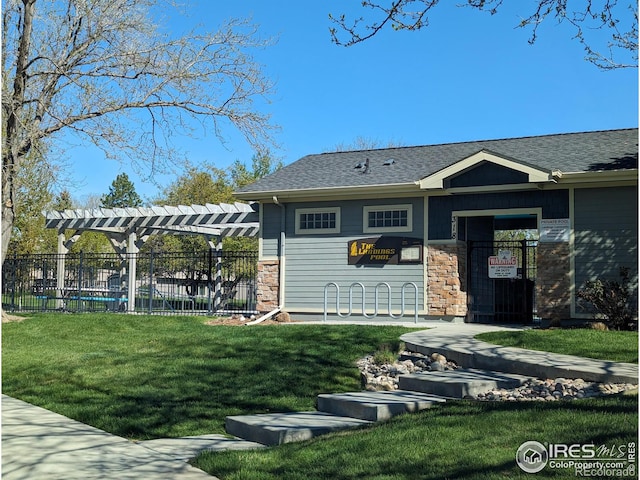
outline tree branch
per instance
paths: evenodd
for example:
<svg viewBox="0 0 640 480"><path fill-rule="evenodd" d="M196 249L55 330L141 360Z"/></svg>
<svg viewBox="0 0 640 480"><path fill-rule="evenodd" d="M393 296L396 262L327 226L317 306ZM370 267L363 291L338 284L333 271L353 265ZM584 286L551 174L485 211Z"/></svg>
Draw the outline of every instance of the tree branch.
<svg viewBox="0 0 640 480"><path fill-rule="evenodd" d="M2 121L3 203L12 204L9 192L16 168L33 147L41 141L54 141L65 131L81 136L102 148L108 156L128 157L134 165L150 165L154 169L180 159L171 143L171 135L192 135L195 121L206 130L211 129L224 142L221 121L229 121L255 149L273 144L272 134L275 130L268 114L260 112L255 103L272 93L273 85L250 55L251 51L269 46L272 41L258 37L257 27L244 20L229 20L217 32L194 32L175 38L161 30L151 19L158 0L93 0L89 2L77 0L9 0L3 5L2 54ZM11 223L13 218L3 209L2 220ZM3 227L3 246L6 241Z"/></svg>
<svg viewBox="0 0 640 480"><path fill-rule="evenodd" d="M553 18L559 23L566 22L574 28L574 38L582 44L587 53L586 60L603 69L638 67L638 3L630 2L627 14L620 10L622 8L620 0L602 0L598 2L591 0L584 0L576 10L569 9L577 3L570 0L537 0L533 12L523 17L517 27L531 29L529 43L534 44L538 37L539 28L546 19ZM329 28L332 41L338 45L349 46L369 40L390 24L394 30L418 30L429 25L427 16L438 4L439 0L363 0L362 7L373 12L370 18L360 17L350 21L343 15L329 15L330 19L336 26ZM467 0L461 5L496 15L502 6L504 0ZM608 30L611 34L609 42L603 46L596 46L586 33L595 30ZM616 55L630 59L623 61L615 61ZM624 31L620 28L624 23ZM415 4L419 5L411 9Z"/></svg>

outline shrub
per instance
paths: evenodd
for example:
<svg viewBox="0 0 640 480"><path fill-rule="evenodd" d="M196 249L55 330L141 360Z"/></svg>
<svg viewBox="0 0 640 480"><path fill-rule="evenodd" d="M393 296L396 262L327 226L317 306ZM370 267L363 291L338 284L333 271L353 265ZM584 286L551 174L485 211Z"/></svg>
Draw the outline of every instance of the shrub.
<svg viewBox="0 0 640 480"><path fill-rule="evenodd" d="M376 352L374 352L372 362L377 365L392 364L398 359L398 353L400 349L400 345L396 343L393 345L386 343L385 344L381 344Z"/></svg>
<svg viewBox="0 0 640 480"><path fill-rule="evenodd" d="M603 331L607 331L608 329L607 325L605 323L601 322L594 322L589 325L589 328L593 330Z"/></svg>
<svg viewBox="0 0 640 480"><path fill-rule="evenodd" d="M291 318L289 313L284 311L282 311L275 316L274 320L277 322L283 323L287 323L291 322Z"/></svg>
<svg viewBox="0 0 640 480"><path fill-rule="evenodd" d="M596 313L601 315L609 328L617 330L630 329L633 317L629 304L630 291L629 282L630 276L628 267L620 267L620 281L607 279L603 280L599 279L586 281L583 286L577 293L578 298L582 299L593 305Z"/></svg>

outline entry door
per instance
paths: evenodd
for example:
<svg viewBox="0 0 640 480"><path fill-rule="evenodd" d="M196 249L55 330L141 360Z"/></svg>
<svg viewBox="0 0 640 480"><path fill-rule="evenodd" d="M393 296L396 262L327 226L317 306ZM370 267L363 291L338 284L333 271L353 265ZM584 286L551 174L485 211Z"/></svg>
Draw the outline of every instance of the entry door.
<svg viewBox="0 0 640 480"><path fill-rule="evenodd" d="M467 281L469 296L468 312L470 322L491 323L514 323L525 324L532 323L536 309L535 300L536 254L537 241L524 240L520 241L468 241L467 252L468 258Z"/></svg>

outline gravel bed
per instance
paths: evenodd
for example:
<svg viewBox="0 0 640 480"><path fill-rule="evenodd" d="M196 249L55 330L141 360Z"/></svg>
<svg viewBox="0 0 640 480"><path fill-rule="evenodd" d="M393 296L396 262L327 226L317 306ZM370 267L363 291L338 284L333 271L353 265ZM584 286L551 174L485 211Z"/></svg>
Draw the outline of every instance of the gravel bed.
<svg viewBox="0 0 640 480"><path fill-rule="evenodd" d="M497 389L478 394L467 398L480 401L551 401L580 399L635 391L637 395L637 384L617 383L604 383L590 382L579 378L575 379L560 378L550 379L539 379L535 378L514 389ZM357 365L360 370L362 386L365 390L376 391L389 391L398 389L398 379L399 375L424 372L454 370L461 367L437 352L427 356L415 352L403 351L395 362L391 363L376 364L372 354L357 361Z"/></svg>

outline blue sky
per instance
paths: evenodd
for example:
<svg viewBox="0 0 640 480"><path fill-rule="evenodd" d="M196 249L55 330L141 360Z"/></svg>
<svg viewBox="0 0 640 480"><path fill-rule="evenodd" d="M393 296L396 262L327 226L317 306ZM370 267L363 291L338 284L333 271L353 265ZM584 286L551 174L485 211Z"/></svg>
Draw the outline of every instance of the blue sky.
<svg viewBox="0 0 640 480"><path fill-rule="evenodd" d="M294 0L193 0L189 18L176 18L171 25L176 31L198 22L214 28L230 17L251 17L263 36L279 36L276 44L263 51L255 51L255 58L264 65L265 74L276 82L276 92L264 108L281 129L275 138L280 147L271 151L287 165L309 153L318 153L353 143L359 136L384 145L390 142L407 146L633 127L638 126L638 73L635 68L603 72L584 60L584 48L572 38L570 26L556 24L553 20L542 26L536 44L528 45L529 31L515 28L530 2L508 2L495 17L469 8L454 7L457 2L442 2L430 16L430 26L418 32L385 31L362 44L347 48L330 43L328 13L362 15L359 0L298 1ZM81 202L89 195L104 195L119 172L127 172L140 195L147 200L157 195L158 186L144 181L125 164L104 159L100 151L80 146L69 151L68 174L75 180L71 195ZM254 153L238 133L228 128L225 147L213 136L175 140L193 163L207 162L224 169L236 159L248 163ZM157 177L162 187L168 185L175 176Z"/></svg>

